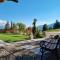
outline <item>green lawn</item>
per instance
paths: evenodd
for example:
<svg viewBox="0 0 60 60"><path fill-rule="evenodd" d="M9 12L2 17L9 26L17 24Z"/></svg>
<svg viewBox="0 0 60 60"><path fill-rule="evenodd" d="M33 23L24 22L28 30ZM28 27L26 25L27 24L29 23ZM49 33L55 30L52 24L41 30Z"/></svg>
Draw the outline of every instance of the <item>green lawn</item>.
<svg viewBox="0 0 60 60"><path fill-rule="evenodd" d="M60 32L60 29L50 29L52 30L47 30L47 32Z"/></svg>
<svg viewBox="0 0 60 60"><path fill-rule="evenodd" d="M1 34L0 32L0 40L2 40L6 42L14 42L18 41L25 40L29 37L25 35L15 34L9 34L5 33Z"/></svg>

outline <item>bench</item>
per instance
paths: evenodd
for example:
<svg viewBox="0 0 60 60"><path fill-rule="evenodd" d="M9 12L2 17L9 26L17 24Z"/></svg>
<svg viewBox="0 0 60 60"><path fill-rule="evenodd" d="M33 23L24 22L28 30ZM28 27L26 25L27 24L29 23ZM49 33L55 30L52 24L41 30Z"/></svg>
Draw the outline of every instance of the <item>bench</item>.
<svg viewBox="0 0 60 60"><path fill-rule="evenodd" d="M49 51L53 54L54 53L56 57L57 60L59 60L59 55L58 57L57 49L59 42L60 38L50 39L52 38L49 39L45 41L41 41L40 44L40 52L42 53L41 58L41 60L43 60L43 55L46 49L46 51Z"/></svg>

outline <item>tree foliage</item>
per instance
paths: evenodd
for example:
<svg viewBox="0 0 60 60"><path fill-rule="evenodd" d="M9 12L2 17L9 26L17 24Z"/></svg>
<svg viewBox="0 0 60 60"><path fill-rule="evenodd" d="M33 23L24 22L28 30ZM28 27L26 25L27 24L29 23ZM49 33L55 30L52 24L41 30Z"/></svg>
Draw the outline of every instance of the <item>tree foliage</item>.
<svg viewBox="0 0 60 60"><path fill-rule="evenodd" d="M33 23L32 32L35 39L36 35L35 37L36 34L36 23L37 19L34 19Z"/></svg>
<svg viewBox="0 0 60 60"><path fill-rule="evenodd" d="M36 31L36 38L40 38L41 34L40 36L40 30L37 26Z"/></svg>
<svg viewBox="0 0 60 60"><path fill-rule="evenodd" d="M19 27L19 31L22 32L25 30L26 25L22 23L17 23L17 24Z"/></svg>
<svg viewBox="0 0 60 60"><path fill-rule="evenodd" d="M13 22L11 20L11 29L13 29Z"/></svg>
<svg viewBox="0 0 60 60"><path fill-rule="evenodd" d="M8 1L12 1L18 3L18 0L6 0ZM0 0L0 3L6 1L4 0Z"/></svg>
<svg viewBox="0 0 60 60"><path fill-rule="evenodd" d="M5 30L6 30L10 29L10 26L8 21L5 25Z"/></svg>
<svg viewBox="0 0 60 60"><path fill-rule="evenodd" d="M14 22L12 25L12 29L15 30L17 29L17 26Z"/></svg>
<svg viewBox="0 0 60 60"><path fill-rule="evenodd" d="M45 24L43 26L43 31L44 31L48 30L48 26L49 25Z"/></svg>
<svg viewBox="0 0 60 60"><path fill-rule="evenodd" d="M56 29L60 28L60 23L57 19L53 26L54 29Z"/></svg>

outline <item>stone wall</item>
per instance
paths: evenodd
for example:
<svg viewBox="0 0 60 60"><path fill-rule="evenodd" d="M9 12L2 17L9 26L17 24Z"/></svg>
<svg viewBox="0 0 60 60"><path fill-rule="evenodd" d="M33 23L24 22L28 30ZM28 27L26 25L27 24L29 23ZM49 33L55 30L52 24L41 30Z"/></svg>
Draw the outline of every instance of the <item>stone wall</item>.
<svg viewBox="0 0 60 60"><path fill-rule="evenodd" d="M48 37L52 35L56 36L54 35L60 35L60 32L44 32L46 33L46 37Z"/></svg>

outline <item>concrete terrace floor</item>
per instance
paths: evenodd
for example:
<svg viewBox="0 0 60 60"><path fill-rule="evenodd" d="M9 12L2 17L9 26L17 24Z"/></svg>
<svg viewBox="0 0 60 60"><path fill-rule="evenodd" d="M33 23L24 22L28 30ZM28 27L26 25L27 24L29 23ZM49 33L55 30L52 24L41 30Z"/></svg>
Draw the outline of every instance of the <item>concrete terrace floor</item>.
<svg viewBox="0 0 60 60"><path fill-rule="evenodd" d="M41 40L45 40L47 38L44 38L40 39L35 39L23 41L12 43L6 43L2 41L0 41L0 56L6 55L11 53L9 52L13 53L13 54L16 58L16 60L41 60L41 56L40 47L39 45L35 45L36 43L37 41L37 43L41 41ZM48 51L47 51L44 53L43 60L57 60L55 55ZM59 60L60 60L60 47L58 50Z"/></svg>

